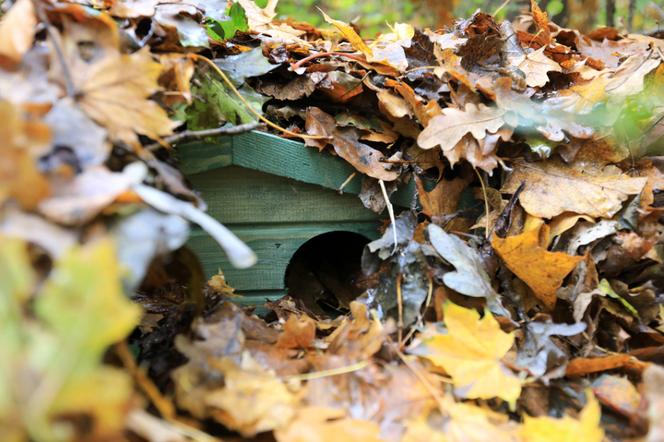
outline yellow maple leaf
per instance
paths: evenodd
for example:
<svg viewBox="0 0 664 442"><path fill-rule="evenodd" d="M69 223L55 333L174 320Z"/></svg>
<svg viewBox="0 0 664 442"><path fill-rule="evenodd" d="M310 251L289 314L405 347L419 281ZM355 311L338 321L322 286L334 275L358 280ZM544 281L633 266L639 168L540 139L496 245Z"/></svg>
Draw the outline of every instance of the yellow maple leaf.
<svg viewBox="0 0 664 442"><path fill-rule="evenodd" d="M567 416L557 419L546 416L533 418L525 415L524 423L521 428L521 437L524 442L574 442L578 441L589 442L602 442L604 433L600 425L601 409L599 404L591 392L587 393L588 400L586 405L580 413L578 420Z"/></svg>
<svg viewBox="0 0 664 442"><path fill-rule="evenodd" d="M481 320L477 311L449 303L444 306L444 318L448 330L448 334L436 334L425 339L423 343L423 351L417 353L444 369L452 378L457 394L462 397L476 399L502 398L513 406L521 393L521 381L502 364L501 360L514 344L514 334L504 332L488 310Z"/></svg>
<svg viewBox="0 0 664 442"><path fill-rule="evenodd" d="M514 442L517 428L516 423L510 422L508 416L470 404L455 402L448 397L443 397L443 408L446 414L444 420L429 419L423 415L406 423L406 430L401 442L483 442L489 440L493 442ZM439 424L434 427L433 422Z"/></svg>
<svg viewBox="0 0 664 442"><path fill-rule="evenodd" d="M379 442L383 440L379 435L380 429L377 423L365 420L348 418L344 410L330 408L310 406L299 409L297 415L288 425L277 429L274 433L275 439L279 442L325 442L348 441Z"/></svg>
<svg viewBox="0 0 664 442"><path fill-rule="evenodd" d="M493 237L492 245L498 255L505 263L508 268L531 288L538 299L542 301L547 308L553 309L557 300L556 291L561 285L564 279L576 266L584 258L580 256L574 256L561 252L550 252L540 244L540 237L547 239L549 235L549 228L546 224L540 228L528 230L518 235L505 238Z"/></svg>

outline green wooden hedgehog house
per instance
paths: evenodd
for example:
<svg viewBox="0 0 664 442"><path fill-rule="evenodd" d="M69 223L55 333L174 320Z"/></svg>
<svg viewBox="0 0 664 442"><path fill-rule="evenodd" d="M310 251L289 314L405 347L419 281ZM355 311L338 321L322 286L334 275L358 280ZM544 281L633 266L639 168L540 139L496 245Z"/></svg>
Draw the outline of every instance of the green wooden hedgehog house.
<svg viewBox="0 0 664 442"><path fill-rule="evenodd" d="M221 137L214 141L190 143L178 149L183 171L208 205L208 213L228 227L254 250L258 258L257 264L249 269L234 269L220 247L200 229L193 230L189 244L201 259L207 278L222 269L229 284L245 297L245 302L256 303L282 296L286 293L286 272L295 254L301 253L306 243L313 247L311 261L323 256L338 259L341 267L349 256L358 261L364 243L379 236L378 228L385 215L378 215L364 207L357 195L360 191L362 178L358 175L343 187L343 194L337 190L356 171L339 157L307 147L302 143L262 132L254 131L234 136ZM412 186L407 186L390 197L395 206L409 207L413 192Z"/></svg>

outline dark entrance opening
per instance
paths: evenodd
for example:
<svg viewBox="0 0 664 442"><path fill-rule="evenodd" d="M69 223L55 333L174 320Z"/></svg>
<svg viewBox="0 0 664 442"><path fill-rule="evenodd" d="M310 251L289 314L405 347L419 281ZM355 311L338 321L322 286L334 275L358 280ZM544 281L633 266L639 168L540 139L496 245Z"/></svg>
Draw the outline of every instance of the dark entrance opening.
<svg viewBox="0 0 664 442"><path fill-rule="evenodd" d="M335 316L345 312L352 301L365 291L361 268L361 259L364 246L370 241L361 234L344 231L335 231L319 235L307 241L294 253L287 267L285 277L285 284L288 294L294 298L302 300L305 305L315 313Z"/></svg>

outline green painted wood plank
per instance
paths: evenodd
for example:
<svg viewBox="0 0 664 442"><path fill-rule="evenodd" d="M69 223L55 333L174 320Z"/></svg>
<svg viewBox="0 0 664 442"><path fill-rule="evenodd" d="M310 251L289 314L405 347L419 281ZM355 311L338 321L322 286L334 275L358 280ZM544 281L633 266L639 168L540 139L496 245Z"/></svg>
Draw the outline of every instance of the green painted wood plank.
<svg viewBox="0 0 664 442"><path fill-rule="evenodd" d="M318 235L333 231L347 231L361 234L370 239L375 239L378 235L376 222L338 222L334 223L316 223L245 226L227 226L251 247L258 256L258 261L256 265L248 269L236 269L232 267L222 249L200 229L193 229L188 244L198 255L202 262L206 278L216 274L219 269L223 270L230 285L240 292L255 290L283 290L285 270L291 258L300 246L310 239Z"/></svg>
<svg viewBox="0 0 664 442"><path fill-rule="evenodd" d="M177 147L177 154L180 161L180 170L186 175L192 175L229 166L232 165L233 141L233 137L219 137L213 142L206 141L186 143Z"/></svg>
<svg viewBox="0 0 664 442"><path fill-rule="evenodd" d="M336 191L355 170L350 164L326 151L320 152L314 148L306 147L302 142L286 139L262 131L253 131L229 137L220 137L212 142L204 142L190 143L178 146L178 153L181 159L181 168L185 174L192 175L224 167L231 164L324 187ZM415 190L413 181L403 186L390 198L393 203L402 207L410 207ZM344 193L357 194L361 191L362 174L359 174L344 187Z"/></svg>
<svg viewBox="0 0 664 442"><path fill-rule="evenodd" d="M303 222L364 221L379 219L380 217L364 207L357 196L338 193L318 186L247 169L233 166L190 176L193 186L208 204L208 213L223 223L230 224L250 223Z"/></svg>

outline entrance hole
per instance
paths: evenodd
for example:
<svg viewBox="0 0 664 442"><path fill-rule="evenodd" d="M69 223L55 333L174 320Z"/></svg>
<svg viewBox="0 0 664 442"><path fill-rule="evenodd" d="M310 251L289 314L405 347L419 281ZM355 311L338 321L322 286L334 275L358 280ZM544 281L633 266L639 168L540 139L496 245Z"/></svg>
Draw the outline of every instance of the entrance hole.
<svg viewBox="0 0 664 442"><path fill-rule="evenodd" d="M369 240L361 234L345 231L334 231L319 235L305 242L292 256L285 273L285 284L288 294L292 297L300 300L311 310L315 313L336 316L345 312L352 301L365 291L362 277L361 264L362 251Z"/></svg>

